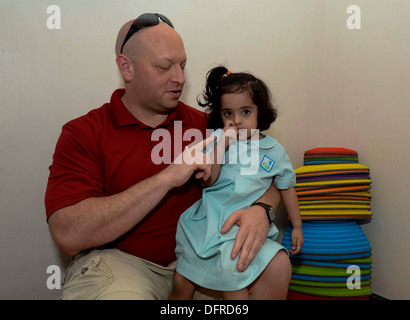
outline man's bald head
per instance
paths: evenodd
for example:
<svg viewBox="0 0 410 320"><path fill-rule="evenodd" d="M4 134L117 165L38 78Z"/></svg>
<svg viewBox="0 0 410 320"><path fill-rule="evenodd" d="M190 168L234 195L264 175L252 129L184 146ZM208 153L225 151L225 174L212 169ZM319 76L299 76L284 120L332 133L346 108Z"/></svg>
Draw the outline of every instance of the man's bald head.
<svg viewBox="0 0 410 320"><path fill-rule="evenodd" d="M145 29L149 29L154 28L159 25L161 30L163 27L172 33L172 31L179 36L173 29L172 23L164 16L155 14L158 18L158 24L154 25L150 25L144 26L133 34L131 34L131 37L127 39L125 44L123 44L131 27L136 20L145 15L151 15L149 14L143 14L139 18L131 20L125 23L120 29L118 33L115 45L115 52L116 56L117 56L125 51L132 52L136 52L133 50L126 50L126 47L135 47L132 49L136 49L135 44L139 41L135 39L139 36L134 36L136 32L137 34L142 33ZM164 19L167 21L166 23L162 20ZM122 52L121 51L122 48Z"/></svg>
<svg viewBox="0 0 410 320"><path fill-rule="evenodd" d="M136 19L134 19L125 23L120 29L118 33L115 45L115 51L116 57L119 53L120 54L122 44L132 24L135 20Z"/></svg>
<svg viewBox="0 0 410 320"><path fill-rule="evenodd" d="M176 107L185 82L184 70L187 60L183 42L180 36L169 24L161 22L155 25L145 27L134 33L124 45L122 55L121 50L122 44L127 37L128 31L134 20L126 22L120 30L116 42L116 63L124 79L125 93L122 99L129 109L134 111L136 117L142 118L141 111L163 115L168 113L168 111Z"/></svg>

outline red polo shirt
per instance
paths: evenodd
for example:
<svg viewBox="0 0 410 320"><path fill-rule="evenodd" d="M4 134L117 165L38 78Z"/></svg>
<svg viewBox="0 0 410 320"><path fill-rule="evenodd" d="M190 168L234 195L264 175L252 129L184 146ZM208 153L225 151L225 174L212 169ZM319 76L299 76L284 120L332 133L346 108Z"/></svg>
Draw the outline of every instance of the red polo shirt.
<svg viewBox="0 0 410 320"><path fill-rule="evenodd" d="M207 126L205 113L181 103L170 113L166 121L156 128L152 128L139 121L126 109L121 100L124 89L114 91L110 102L64 125L55 150L45 197L47 219L57 210L90 197L101 197L116 194L149 177L164 169L169 163L154 164L151 158L151 152L154 146L160 143L165 144L162 140L152 141L151 136L154 130L160 128L166 130L171 138L171 147L166 150L171 152L171 162L174 158L174 142L178 143L176 152L194 141L193 137L187 141L182 140L187 129L199 129L204 139ZM181 213L201 197L201 189L197 181L192 178L184 186L171 190L156 208L142 221L126 234L106 247L114 247L136 256L165 266L175 260L175 238L177 222Z"/></svg>

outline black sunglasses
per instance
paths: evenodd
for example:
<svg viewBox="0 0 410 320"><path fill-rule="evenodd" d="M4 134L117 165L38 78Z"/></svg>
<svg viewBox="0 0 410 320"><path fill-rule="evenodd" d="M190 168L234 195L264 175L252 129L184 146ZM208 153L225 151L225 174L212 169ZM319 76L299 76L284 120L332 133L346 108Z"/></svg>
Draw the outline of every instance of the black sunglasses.
<svg viewBox="0 0 410 320"><path fill-rule="evenodd" d="M126 43L131 37L132 35L142 29L149 27L158 25L160 21L164 22L165 23L171 27L174 28L174 27L171 21L165 16L161 14L155 13L146 13L141 15L133 22L122 44L120 52L121 53L123 52L123 48Z"/></svg>

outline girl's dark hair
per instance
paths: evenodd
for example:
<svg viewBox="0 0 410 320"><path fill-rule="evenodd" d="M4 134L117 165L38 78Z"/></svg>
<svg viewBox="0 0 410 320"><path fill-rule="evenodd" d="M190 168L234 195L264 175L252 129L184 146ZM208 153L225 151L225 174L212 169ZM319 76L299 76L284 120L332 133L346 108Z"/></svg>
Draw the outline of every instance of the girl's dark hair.
<svg viewBox="0 0 410 320"><path fill-rule="evenodd" d="M276 119L277 115L277 109L273 106L271 94L264 82L248 73L231 73L227 75L228 69L222 66L220 66L210 70L207 74L206 86L202 95L205 102L201 102L199 98L197 100L198 104L203 107L208 107L207 112L209 112L209 127L213 129L221 128L224 126L222 121L220 100L223 94L232 93L237 93L248 92L254 103L258 108L258 128L260 131L267 130Z"/></svg>

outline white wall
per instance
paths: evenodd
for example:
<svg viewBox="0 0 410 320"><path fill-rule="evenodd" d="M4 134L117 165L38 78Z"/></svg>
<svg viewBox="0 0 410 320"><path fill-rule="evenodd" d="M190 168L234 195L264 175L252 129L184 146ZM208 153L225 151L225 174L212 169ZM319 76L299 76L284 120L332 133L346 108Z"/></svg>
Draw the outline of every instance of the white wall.
<svg viewBox="0 0 410 320"><path fill-rule="evenodd" d="M123 0L116 2L108 0L59 1L0 0L0 68L1 80L0 155L0 252L1 256L0 299L54 299L59 297L60 291L46 289L47 267L54 264L64 269L68 261L55 247L50 237L45 219L43 199L54 147L63 124L107 102L112 92L121 84L114 60L114 44L117 31L123 23L144 12L162 12L171 19L184 40L188 56L187 79L183 101L192 105L203 88L206 72L216 64L225 63L233 71L251 71L268 83L279 105L280 116L269 132L277 137L286 147L295 167L302 166L304 150L320 146L342 146L359 151L360 162L371 168L374 218L364 228L373 248L373 292L392 299L410 298L408 269L409 255L407 228L410 219L405 210L409 204L404 192L408 174L405 170L409 155L407 126L409 94L405 89L409 86L409 1L355 0L362 10L362 30L351 31L346 28L346 9L350 2L318 0L153 0L139 1ZM62 17L62 30L47 30L48 5L59 5Z"/></svg>
<svg viewBox="0 0 410 320"><path fill-rule="evenodd" d="M372 247L372 288L374 292L389 298L410 299L410 274L408 266L410 253L409 234L410 217L409 213L410 201L406 194L409 189L409 175L408 162L410 158L409 128L410 110L410 2L405 0L393 1L376 0L366 1L325 1L324 66L324 78L322 96L322 108L324 115L324 144L350 147L359 152L359 162L370 167L373 220L363 227ZM362 29L358 31L347 31L343 25L346 15L342 12L351 3L359 5L362 13Z"/></svg>

